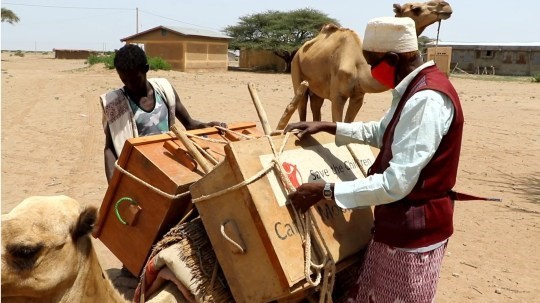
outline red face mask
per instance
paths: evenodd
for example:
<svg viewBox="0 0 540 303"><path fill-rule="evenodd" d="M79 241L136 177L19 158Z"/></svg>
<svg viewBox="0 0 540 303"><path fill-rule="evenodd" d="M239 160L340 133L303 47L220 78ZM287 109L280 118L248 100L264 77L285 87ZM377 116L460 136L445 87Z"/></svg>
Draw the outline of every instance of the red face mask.
<svg viewBox="0 0 540 303"><path fill-rule="evenodd" d="M375 79L384 85L392 89L396 87L396 67L389 64L386 60L383 60L376 65L371 67L371 73L374 79Z"/></svg>

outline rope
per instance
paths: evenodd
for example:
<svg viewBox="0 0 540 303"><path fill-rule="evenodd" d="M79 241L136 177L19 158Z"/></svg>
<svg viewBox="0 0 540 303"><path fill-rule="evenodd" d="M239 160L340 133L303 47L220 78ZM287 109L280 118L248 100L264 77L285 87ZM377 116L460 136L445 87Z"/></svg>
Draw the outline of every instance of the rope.
<svg viewBox="0 0 540 303"><path fill-rule="evenodd" d="M324 259L319 265L311 261L311 231L310 227L314 225L311 223L316 221L312 219L312 212L310 211L304 215L302 221L302 215L298 213L291 200L289 201L292 206L297 224L301 232L299 233L304 235L304 255L305 259L304 270L305 278L310 285L314 287L319 285L322 277L322 272L327 262L330 258L328 258L329 253L327 248L325 245L326 253L321 253L324 255ZM285 138L281 146L279 151L277 151L270 137L267 136L273 153L275 162L279 164L281 163L280 159L289 137L291 133L286 133ZM277 169L281 180L289 194L297 190L292 184L284 171L282 165L277 165ZM311 269L314 269L316 276L315 280L311 280ZM318 249L321 250L321 246L319 242Z"/></svg>
<svg viewBox="0 0 540 303"><path fill-rule="evenodd" d="M121 172L126 175L130 177L134 180L147 187L156 193L161 195L169 199L176 199L185 196L189 195L189 191L175 195L172 195L165 192L156 187L155 187L134 175L129 172L120 166L118 164L116 160L115 163L115 167Z"/></svg>
<svg viewBox="0 0 540 303"><path fill-rule="evenodd" d="M219 126L214 126L215 128L224 132L228 132L229 133L234 134L243 138L248 139L252 139L256 138L239 132L234 131L230 129Z"/></svg>
<svg viewBox="0 0 540 303"><path fill-rule="evenodd" d="M440 19L438 22L437 32L436 43L436 48L438 45L439 39L440 29L442 21Z"/></svg>
<svg viewBox="0 0 540 303"><path fill-rule="evenodd" d="M335 281L336 270L336 266L334 261L329 251L330 251L326 244L326 242L322 241L323 246L324 244L324 249L327 253L325 254L326 260L322 262L319 271L325 272L324 273L323 283L319 300L320 303L332 301L332 293ZM312 221L316 231L322 240L323 235L316 221L311 216L310 218ZM311 209L308 215L313 216Z"/></svg>
<svg viewBox="0 0 540 303"><path fill-rule="evenodd" d="M190 133L186 133L186 135L190 138L196 138L205 141L211 142L213 143L228 144L229 142L225 140L216 139L202 136L195 135Z"/></svg>
<svg viewBox="0 0 540 303"><path fill-rule="evenodd" d="M237 248L238 248L240 252L245 253L245 249L240 245L237 243L227 235L225 231L225 226L223 225L227 223L226 221L225 223L221 225L221 233L224 238L233 245Z"/></svg>
<svg viewBox="0 0 540 303"><path fill-rule="evenodd" d="M200 197L192 199L192 203L197 203L206 200L214 198L218 196L220 196L238 189L252 183L267 174L274 166L274 160L272 160L269 165L259 172L253 176L246 180L242 182L220 191L207 195L203 195Z"/></svg>
<svg viewBox="0 0 540 303"><path fill-rule="evenodd" d="M314 232L313 227L321 235L320 231L314 219L311 210L303 216L298 213L291 200L289 202L292 207L299 232L303 237L305 261L304 270L306 281L313 287L319 286L323 279L323 283L321 291L320 302L331 302L331 295L335 279L335 263L331 257L328 247L317 242L319 251L324 250L321 254L324 258L321 264L315 264L311 259L311 233ZM206 200L228 193L250 184L264 176L273 169L277 169L277 174L288 194L296 191L296 189L292 184L286 174L281 164L280 157L283 152L291 133L285 133L280 149L276 149L270 136L265 136L268 140L274 157L268 165L251 177L241 182L230 187L211 194L192 199L193 203L197 203ZM315 281L311 279L311 269L316 275Z"/></svg>
<svg viewBox="0 0 540 303"><path fill-rule="evenodd" d="M439 19L438 21L437 34L435 48L435 52L433 60L436 62L437 54L438 56L437 51L439 40L440 29L442 21Z"/></svg>
<svg viewBox="0 0 540 303"><path fill-rule="evenodd" d="M207 160L211 162L212 165L217 165L219 162L216 158L209 153L202 147L198 144L196 142L192 141L192 143Z"/></svg>
<svg viewBox="0 0 540 303"><path fill-rule="evenodd" d="M227 144L231 142L229 141L221 140L217 139L209 138L191 134L187 132L185 132L185 133L187 137L192 139L192 140L190 140L195 147L199 150L204 157L214 165L216 165L219 161L202 147L197 143L194 141L193 138L199 139L203 141L207 141L213 143L223 144ZM168 134L171 138L176 139L178 138L174 132L168 132ZM185 147L174 141L173 141L178 147L186 149L185 148ZM225 156L220 153L213 151L214 152L220 155Z"/></svg>
<svg viewBox="0 0 540 303"><path fill-rule="evenodd" d="M311 233L314 232L311 227L315 227L322 241L322 235L310 209L304 216L304 220L302 220L302 215L298 213L292 202L293 201L289 201L295 214L295 219L300 230L303 231L305 245L304 250L305 261L304 268L304 272L306 280L311 286L315 287L319 285L324 274L323 283L319 302L331 301L331 295L333 288L333 284L335 280L335 265L328 248L323 240L323 245L317 241L318 249L324 257L323 261L319 264L314 263L311 259ZM274 155L274 159L277 164L277 168L280 178L285 186L288 194L297 190L292 184L287 176L281 163L280 159L289 137L291 133L286 133L285 138L281 146L279 151L277 151L270 137L268 137L271 148ZM316 275L315 281L311 279L311 269Z"/></svg>

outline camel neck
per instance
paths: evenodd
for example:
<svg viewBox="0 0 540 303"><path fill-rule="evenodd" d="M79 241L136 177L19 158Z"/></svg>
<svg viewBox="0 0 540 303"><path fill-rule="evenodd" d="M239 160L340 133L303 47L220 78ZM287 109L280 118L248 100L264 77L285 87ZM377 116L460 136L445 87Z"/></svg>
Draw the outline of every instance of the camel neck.
<svg viewBox="0 0 540 303"><path fill-rule="evenodd" d="M83 253L79 256L81 265L79 269L78 274L71 288L58 302L63 303L74 302L87 303L100 302L123 303L129 303L115 288L105 272L103 271L96 254L91 243L89 243L90 247L87 254Z"/></svg>

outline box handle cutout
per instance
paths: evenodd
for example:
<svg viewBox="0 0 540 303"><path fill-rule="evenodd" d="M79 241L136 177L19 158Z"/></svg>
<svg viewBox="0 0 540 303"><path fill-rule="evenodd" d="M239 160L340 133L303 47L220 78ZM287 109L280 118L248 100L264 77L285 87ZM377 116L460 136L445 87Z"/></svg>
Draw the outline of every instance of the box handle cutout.
<svg viewBox="0 0 540 303"><path fill-rule="evenodd" d="M115 213L118 220L124 225L128 225L132 226L136 220L138 216L139 213L142 209L138 204L136 201L131 198L127 197L121 197L115 204ZM126 220L123 219L121 215L119 210L120 204L125 201L129 201L130 203Z"/></svg>

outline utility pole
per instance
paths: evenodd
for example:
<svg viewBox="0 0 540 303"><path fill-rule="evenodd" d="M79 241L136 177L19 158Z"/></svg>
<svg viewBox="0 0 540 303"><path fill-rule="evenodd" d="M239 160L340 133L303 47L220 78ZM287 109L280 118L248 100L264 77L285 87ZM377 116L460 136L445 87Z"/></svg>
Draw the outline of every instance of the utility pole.
<svg viewBox="0 0 540 303"><path fill-rule="evenodd" d="M136 9L136 32L138 35L138 23L139 25L138 18L138 6Z"/></svg>

